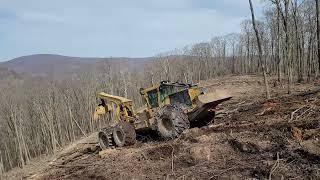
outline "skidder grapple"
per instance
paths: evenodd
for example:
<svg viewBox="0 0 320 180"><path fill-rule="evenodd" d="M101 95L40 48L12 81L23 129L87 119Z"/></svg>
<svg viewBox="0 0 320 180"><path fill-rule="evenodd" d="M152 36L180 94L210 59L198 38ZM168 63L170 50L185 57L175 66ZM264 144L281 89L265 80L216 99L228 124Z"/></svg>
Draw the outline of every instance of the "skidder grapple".
<svg viewBox="0 0 320 180"><path fill-rule="evenodd" d="M135 144L136 140L136 133L141 132L145 132L156 131L161 138L168 139L173 139L177 137L185 130L194 127L200 127L205 126L212 122L215 116L216 108L219 104L230 99L230 96L222 96L216 93L207 93L206 89L197 85L180 83L176 83L164 81L152 87L145 89L141 88L140 93L145 103L145 106L136 111L133 108L133 101L126 98L112 95L102 92L98 93L97 96L99 103L95 110L93 119L96 120L108 117L113 120L108 127L101 129L98 135L100 147L104 149L127 146Z"/></svg>

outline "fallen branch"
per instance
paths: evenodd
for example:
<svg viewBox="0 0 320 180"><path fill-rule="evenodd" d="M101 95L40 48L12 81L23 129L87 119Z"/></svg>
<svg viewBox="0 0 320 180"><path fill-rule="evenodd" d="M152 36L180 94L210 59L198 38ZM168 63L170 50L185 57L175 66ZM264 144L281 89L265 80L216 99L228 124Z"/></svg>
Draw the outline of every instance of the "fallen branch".
<svg viewBox="0 0 320 180"><path fill-rule="evenodd" d="M301 114L302 115L297 116L295 120L297 120L302 116L312 109L314 108L312 107L309 108Z"/></svg>
<svg viewBox="0 0 320 180"><path fill-rule="evenodd" d="M291 122L294 118L295 113L296 113L302 109L306 107L307 106L303 106L301 107L298 109L297 109L291 113L291 117L289 121L287 122Z"/></svg>
<svg viewBox="0 0 320 180"><path fill-rule="evenodd" d="M271 169L269 176L269 180L273 179L272 178L273 173L276 171L280 164L279 152L278 154L277 152L277 158L276 162Z"/></svg>
<svg viewBox="0 0 320 180"><path fill-rule="evenodd" d="M236 104L236 106L242 105L242 104L246 103L246 101L242 101L242 102Z"/></svg>
<svg viewBox="0 0 320 180"><path fill-rule="evenodd" d="M175 175L174 170L174 148L170 143L170 145L172 149L171 157L172 155L171 160L171 170L173 175Z"/></svg>
<svg viewBox="0 0 320 180"><path fill-rule="evenodd" d="M270 107L265 109L260 113L256 114L254 115L256 116L262 116L267 112L272 110L272 107Z"/></svg>
<svg viewBox="0 0 320 180"><path fill-rule="evenodd" d="M51 166L61 168L77 167L86 167L96 165L94 164L81 164L69 165L65 165L53 164L49 164L49 166Z"/></svg>

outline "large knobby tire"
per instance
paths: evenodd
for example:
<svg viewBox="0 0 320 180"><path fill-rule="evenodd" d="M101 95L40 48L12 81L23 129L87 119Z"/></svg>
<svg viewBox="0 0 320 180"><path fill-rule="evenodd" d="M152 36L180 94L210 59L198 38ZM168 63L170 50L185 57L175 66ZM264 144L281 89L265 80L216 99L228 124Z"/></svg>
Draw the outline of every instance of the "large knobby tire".
<svg viewBox="0 0 320 180"><path fill-rule="evenodd" d="M130 123L123 121L124 122L120 122L114 127L113 132L113 137L115 144L119 147L134 145L136 142L136 133L134 127Z"/></svg>
<svg viewBox="0 0 320 180"><path fill-rule="evenodd" d="M99 145L102 150L103 150L107 149L112 148L114 147L114 143L112 137L112 129L108 128L104 128L103 130L102 128L98 134Z"/></svg>
<svg viewBox="0 0 320 180"><path fill-rule="evenodd" d="M185 130L190 128L190 123L188 117L179 107L170 105L168 105L159 109L159 110L156 115L157 130L159 134L162 138L168 139L172 139L176 138Z"/></svg>

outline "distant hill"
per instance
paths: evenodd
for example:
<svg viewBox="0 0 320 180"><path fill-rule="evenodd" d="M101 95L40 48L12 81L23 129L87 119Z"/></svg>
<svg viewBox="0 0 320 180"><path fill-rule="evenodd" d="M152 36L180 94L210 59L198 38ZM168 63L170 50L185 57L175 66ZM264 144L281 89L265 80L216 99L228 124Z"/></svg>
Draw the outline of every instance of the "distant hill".
<svg viewBox="0 0 320 180"><path fill-rule="evenodd" d="M0 67L7 68L18 73L26 73L31 75L42 76L65 76L74 73L85 71L90 71L101 64L105 63L110 64L113 68L117 66L117 69L126 69L130 70L143 68L146 63L152 59L152 58L98 58L71 57L58 55L48 54L38 54L36 55L23 56L0 64Z"/></svg>

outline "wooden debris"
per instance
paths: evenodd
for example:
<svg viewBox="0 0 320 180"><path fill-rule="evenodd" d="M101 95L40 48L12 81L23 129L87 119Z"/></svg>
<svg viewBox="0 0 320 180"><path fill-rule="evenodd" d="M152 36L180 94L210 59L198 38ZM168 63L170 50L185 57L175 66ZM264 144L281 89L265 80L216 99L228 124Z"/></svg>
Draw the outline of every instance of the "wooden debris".
<svg viewBox="0 0 320 180"><path fill-rule="evenodd" d="M296 127L292 127L292 131L291 129L293 137L299 142L302 142L304 138L303 137L303 131Z"/></svg>

